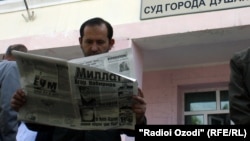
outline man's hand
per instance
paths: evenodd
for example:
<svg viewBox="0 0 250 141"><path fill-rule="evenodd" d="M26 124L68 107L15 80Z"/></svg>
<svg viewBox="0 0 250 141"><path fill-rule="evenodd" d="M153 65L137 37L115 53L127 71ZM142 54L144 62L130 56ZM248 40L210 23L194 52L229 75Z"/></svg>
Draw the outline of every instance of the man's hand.
<svg viewBox="0 0 250 141"><path fill-rule="evenodd" d="M21 107L26 103L26 95L22 89L18 89L14 94L11 100L11 106L14 110L18 112Z"/></svg>
<svg viewBox="0 0 250 141"><path fill-rule="evenodd" d="M132 110L134 111L136 115L136 124L143 124L145 121L146 104L146 103L144 99L144 96L142 91L139 87L138 89L138 95L134 95L133 97L134 103L133 101Z"/></svg>

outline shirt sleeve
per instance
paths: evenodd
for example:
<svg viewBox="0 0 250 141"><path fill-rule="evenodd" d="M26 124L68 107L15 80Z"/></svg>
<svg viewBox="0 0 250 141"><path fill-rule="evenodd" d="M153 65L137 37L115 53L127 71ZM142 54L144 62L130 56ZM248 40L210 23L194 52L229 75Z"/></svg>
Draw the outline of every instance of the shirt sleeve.
<svg viewBox="0 0 250 141"><path fill-rule="evenodd" d="M12 140L16 138L16 134L18 129L17 112L12 109L10 103L12 97L15 91L20 87L19 72L17 67L16 64L12 63L9 67L8 66L4 72L4 76L2 80L1 89L1 93L0 100L1 106L0 121L1 131L3 135L3 138L6 138L6 141Z"/></svg>
<svg viewBox="0 0 250 141"><path fill-rule="evenodd" d="M243 53L234 55L230 61L230 71L229 94L230 113L230 117L232 121L236 124L250 124L250 95L248 85L250 84L250 80L248 80L250 77L249 75L250 71L248 68L250 64L250 62L245 59L248 59L248 51Z"/></svg>

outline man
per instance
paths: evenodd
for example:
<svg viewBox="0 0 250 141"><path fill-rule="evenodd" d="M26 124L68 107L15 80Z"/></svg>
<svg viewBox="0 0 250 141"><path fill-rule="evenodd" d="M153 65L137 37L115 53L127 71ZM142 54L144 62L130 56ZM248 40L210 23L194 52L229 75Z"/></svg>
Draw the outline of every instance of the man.
<svg viewBox="0 0 250 141"><path fill-rule="evenodd" d="M234 54L230 61L230 74L229 93L230 113L230 117L234 124L250 124L250 48L243 50Z"/></svg>
<svg viewBox="0 0 250 141"><path fill-rule="evenodd" d="M3 60L14 61L16 60L14 56L12 55L11 51L15 50L18 51L27 52L28 50L26 46L22 44L13 44L15 45L10 45L7 49L5 54L3 56Z"/></svg>
<svg viewBox="0 0 250 141"><path fill-rule="evenodd" d="M3 61L0 62L0 141L14 141L16 140L16 136L18 129L17 113L11 108L10 103L12 97L15 91L20 88L19 73L15 60L15 59L14 55L13 57L11 51L14 50L25 52L27 52L27 48L24 45L20 44L15 44L10 46L9 46L6 52L3 57Z"/></svg>
<svg viewBox="0 0 250 141"><path fill-rule="evenodd" d="M81 49L83 53L86 57L94 55L108 52L113 46L115 42L113 38L113 29L111 25L106 21L100 18L94 18L88 20L81 25L80 30L80 34L79 41ZM120 134L124 133L128 135L133 135L134 131L128 130L118 130L96 131L82 131L48 126L48 127L36 124L30 124L28 127L31 129L38 131L48 131L53 134L51 139L46 139L46 141L52 140L53 141L121 141ZM135 101L132 106L133 110L136 114L136 124L146 124L145 112L146 110L146 103L143 98L143 93L139 88L139 92L138 96L134 96L133 99ZM15 94L12 99L12 107L18 111L24 104L26 100L25 98L25 94L22 90L18 90Z"/></svg>

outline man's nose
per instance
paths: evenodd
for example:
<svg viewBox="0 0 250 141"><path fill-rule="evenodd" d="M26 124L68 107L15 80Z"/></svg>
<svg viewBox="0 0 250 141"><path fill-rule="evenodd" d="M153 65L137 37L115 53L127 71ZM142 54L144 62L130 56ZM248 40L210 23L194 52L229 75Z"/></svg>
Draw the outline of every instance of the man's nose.
<svg viewBox="0 0 250 141"><path fill-rule="evenodd" d="M98 47L97 43L93 43L91 49L93 51L97 51L98 49Z"/></svg>

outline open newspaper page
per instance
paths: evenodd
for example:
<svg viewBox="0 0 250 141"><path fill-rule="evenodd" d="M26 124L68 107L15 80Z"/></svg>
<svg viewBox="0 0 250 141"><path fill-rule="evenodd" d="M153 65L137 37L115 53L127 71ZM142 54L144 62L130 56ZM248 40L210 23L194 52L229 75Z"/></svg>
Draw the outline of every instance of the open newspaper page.
<svg viewBox="0 0 250 141"><path fill-rule="evenodd" d="M137 91L137 83L135 79L131 79L100 69L73 63L69 63L69 67L72 90L73 98L74 96L74 105L76 105L75 109L78 111L80 118L79 122L81 126L80 129L91 129L100 130L120 128L129 129L134 129L135 121L135 117L131 107L132 103L132 96L135 91Z"/></svg>
<svg viewBox="0 0 250 141"><path fill-rule="evenodd" d="M19 52L15 51L13 53L17 59L17 64L19 68L22 88L26 91L27 97L27 102L24 107L20 109L18 116L19 119L28 122L32 122L65 127L69 127L75 124L76 112L72 103L72 96L70 90L70 85L68 71L68 67L67 60L60 59L42 56L26 53Z"/></svg>
<svg viewBox="0 0 250 141"><path fill-rule="evenodd" d="M133 94L137 94L138 90L138 83L135 77L134 64L132 50L131 48L123 49L124 50L115 51L98 55L80 58L74 59L68 62L75 63L90 66L89 70L84 69L80 71L79 67L77 72L74 70L70 70L72 74L76 73L86 76L82 79L81 76L77 75L69 77L75 79L70 81L75 84L75 88L71 88L76 100L78 98L78 110L89 108L89 106L80 103L83 97L85 99L82 101L91 101L91 99L95 99L97 105L95 109L94 108L96 118L91 121L93 122L85 121L81 122L85 126L95 125L91 127L98 129L105 128L119 128L134 129L135 121L135 115L131 108L132 102L132 98ZM106 70L107 72L103 71L101 74L99 70Z"/></svg>

